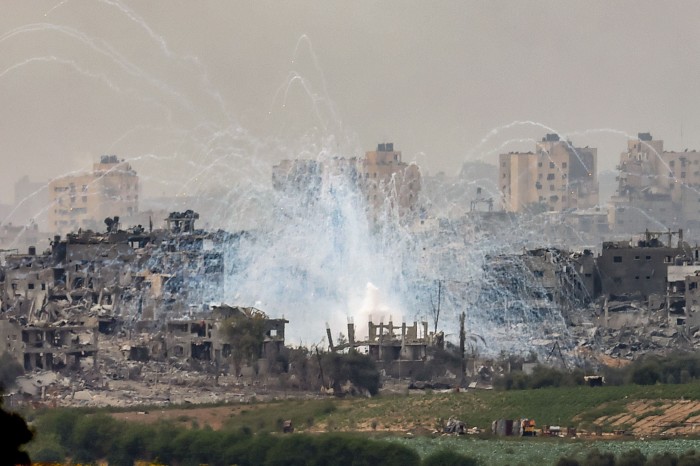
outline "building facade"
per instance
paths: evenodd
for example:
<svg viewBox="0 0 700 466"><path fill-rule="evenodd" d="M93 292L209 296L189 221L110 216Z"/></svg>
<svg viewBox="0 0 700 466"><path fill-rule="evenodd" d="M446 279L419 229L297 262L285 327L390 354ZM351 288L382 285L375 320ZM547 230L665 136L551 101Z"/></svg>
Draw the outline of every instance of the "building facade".
<svg viewBox="0 0 700 466"><path fill-rule="evenodd" d="M419 168L416 164L408 164L402 161L402 152L394 150L394 143L380 143L375 151L368 151L360 162L358 168L361 188L372 211L377 215L385 205L392 210L397 208L400 214L403 215L415 210L417 205L418 197L421 187L421 176Z"/></svg>
<svg viewBox="0 0 700 466"><path fill-rule="evenodd" d="M415 164L410 164L403 161L401 151L395 151L393 143L379 143L375 151L367 151L364 158L353 157L349 158L336 157L321 161L304 159L284 160L273 167L272 174L273 187L288 196L293 196L302 203L313 203L324 192L330 192L338 188L340 184L355 187L365 199L371 219L376 220L381 213L387 211L397 212L402 217L417 210L419 194L421 190L421 175L419 167Z"/></svg>
<svg viewBox="0 0 700 466"><path fill-rule="evenodd" d="M639 133L637 139L629 140L627 150L620 155L618 185L617 190L610 203L609 220L612 229L619 233L629 233L651 229L672 229L683 228L693 232L700 229L700 151L686 149L682 152L664 151L663 140L654 140L650 133Z"/></svg>
<svg viewBox="0 0 700 466"><path fill-rule="evenodd" d="M568 141L561 141L557 134L548 134L536 145L535 152L515 152L499 155L499 182L504 210L511 212L521 212L529 209L553 211L561 211L571 209L586 209L598 205L597 158L597 149L588 147L582 148L575 147Z"/></svg>
<svg viewBox="0 0 700 466"><path fill-rule="evenodd" d="M54 179L49 184L49 228L61 235L80 229L102 230L104 218L116 216L121 218L133 216L138 212L139 190L139 182L137 174L131 165L113 155L102 155L99 162L94 164L92 172L73 175L69 175Z"/></svg>

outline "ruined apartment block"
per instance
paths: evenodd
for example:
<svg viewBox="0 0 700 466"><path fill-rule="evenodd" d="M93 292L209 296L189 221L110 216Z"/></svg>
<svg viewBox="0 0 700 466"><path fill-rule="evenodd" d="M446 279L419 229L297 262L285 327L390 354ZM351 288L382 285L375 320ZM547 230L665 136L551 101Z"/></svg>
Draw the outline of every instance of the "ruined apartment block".
<svg viewBox="0 0 700 466"><path fill-rule="evenodd" d="M91 358L95 367L97 363L97 325L94 319L90 322L85 322L81 325L50 324L44 325L22 325L16 321L0 320L0 341L7 342L4 351L8 353L22 365L28 371L36 369L49 370L57 370L65 367L80 368L80 361L84 358Z"/></svg>
<svg viewBox="0 0 700 466"><path fill-rule="evenodd" d="M94 365L98 359L98 334L127 334L145 328L152 330L163 329L166 322L179 318L189 318L201 310L206 302L221 301L224 291L224 263L220 245L227 237L220 232L212 233L196 229L195 223L199 216L194 211L172 212L165 221L166 229L146 229L140 225L126 230L121 230L118 216L105 219L106 231L81 230L62 237L55 236L48 250L38 254L35 247L29 248L27 254L7 254L0 276L2 341L7 343L2 352L9 352L28 370L36 369L77 368L79 359L91 357Z"/></svg>
<svg viewBox="0 0 700 466"><path fill-rule="evenodd" d="M697 192L700 185L700 151L686 149L682 152L666 151L662 140L655 140L650 133L639 133L637 139L629 140L627 150L620 155L618 185L616 192L610 201L609 223L613 232L633 234L649 229L658 229L660 224L670 229L686 228L692 231L700 230L700 212L697 207L699 197Z"/></svg>
<svg viewBox="0 0 700 466"><path fill-rule="evenodd" d="M284 346L285 328L287 320L270 318L261 311L254 308L247 308L222 304L214 306L207 312L196 318L172 320L166 323L165 336L165 353L159 356L167 358L171 357L183 360L198 361L204 364L212 364L220 370L232 370L234 366L232 344L222 332L222 324L229 319L234 318L249 319L259 317L263 319L264 329L264 336L258 351L261 357L258 370L266 371L266 362L274 359L281 351Z"/></svg>

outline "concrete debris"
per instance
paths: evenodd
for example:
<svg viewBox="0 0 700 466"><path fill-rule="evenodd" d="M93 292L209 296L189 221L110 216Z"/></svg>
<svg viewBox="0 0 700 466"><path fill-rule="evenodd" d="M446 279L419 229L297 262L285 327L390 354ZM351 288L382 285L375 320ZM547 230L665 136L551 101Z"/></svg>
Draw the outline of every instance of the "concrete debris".
<svg viewBox="0 0 700 466"><path fill-rule="evenodd" d="M285 343L285 318L272 318L257 308L225 304L223 245L241 238L243 234L197 230L195 211L172 212L166 220L167 228L120 230L118 218L109 219L107 232L79 231L53 240L48 250L38 255L35 247L26 252L6 255L0 268L0 340L2 354L8 354L26 370L27 376L19 378L14 397L30 398L37 403L97 406L108 404L121 406L249 399L274 392L284 384L285 389L312 385L288 372L281 377L276 368ZM484 258L494 280L476 291L483 312L499 317L504 312L491 303L502 303L497 294L509 293L518 299L513 305L530 313L563 317L566 331L542 318L542 331L521 345L546 355L548 364L566 364L581 357L601 364L621 364L649 353L666 353L679 349L700 349L700 248L682 242L682 232L669 232L669 244L662 244L661 234L647 231L641 240L628 242L605 242L598 257L589 248L580 253L554 248L527 249L520 254L500 254ZM385 376L415 380L432 366L431 354L446 350L445 333L429 332L428 321L399 324L369 321L366 340L355 338L355 324L348 323L347 336L334 345L330 329L327 330L329 351L365 348ZM498 374L511 369L492 367L463 356L459 375L445 370L445 385L435 378L430 383L413 382L412 389L467 387L462 373L472 375L472 383L488 384ZM261 332L244 351L238 345L243 338L231 336L230 322L255 323L248 332ZM462 434L468 430L458 419L449 428ZM343 393L361 393L354 385L343 386ZM524 334L521 322L510 327L514 334ZM680 238L676 246L670 244L672 233Z"/></svg>
<svg viewBox="0 0 700 466"><path fill-rule="evenodd" d="M453 434L462 435L466 434L468 430L466 425L463 421L450 417L444 427L443 432L446 433Z"/></svg>
<svg viewBox="0 0 700 466"><path fill-rule="evenodd" d="M14 396L50 404L90 406L110 405L123 406L145 403L206 402L235 398L241 400L253 395L252 382L266 387L269 369L284 346L286 320L271 318L256 308L222 304L206 305L202 303L220 303L224 295L222 244L236 236L223 232L207 232L195 228L196 212L172 212L166 220L167 229L147 231L140 227L121 231L117 218L110 219L107 232L79 231L62 239L57 235L46 252L38 255L34 247L25 254L9 254L0 268L0 341L4 342L0 351L13 357L28 374L18 379ZM225 323L236 319L260 321L259 347L247 349L256 356L249 362L237 353L237 341L224 334Z"/></svg>

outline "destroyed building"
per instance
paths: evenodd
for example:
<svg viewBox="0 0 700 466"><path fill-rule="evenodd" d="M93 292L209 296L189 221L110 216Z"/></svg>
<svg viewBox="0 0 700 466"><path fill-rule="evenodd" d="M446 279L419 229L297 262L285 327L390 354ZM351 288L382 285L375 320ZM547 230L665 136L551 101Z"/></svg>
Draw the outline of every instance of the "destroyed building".
<svg viewBox="0 0 700 466"><path fill-rule="evenodd" d="M209 312L204 313L196 318L172 320L166 323L164 356L190 360L195 360L214 363L217 368L233 368L232 350L233 344L224 333L222 327L223 323L232 318L241 318L248 319L259 317L263 322L263 336L260 347L257 351L262 357L262 364L275 358L281 351L284 346L285 324L289 322L284 319L272 319L258 309L221 304L213 306Z"/></svg>
<svg viewBox="0 0 700 466"><path fill-rule="evenodd" d="M697 207L698 198L697 189L700 184L700 151L696 150L671 151L665 150L663 140L654 139L652 135L648 133L638 133L638 138L628 140L627 150L620 154L618 183L616 192L610 201L609 222L612 230L618 233L635 233L648 229L669 228L676 229L681 227L696 234L700 225L700 213Z"/></svg>
<svg viewBox="0 0 700 466"><path fill-rule="evenodd" d="M6 256L0 277L0 318L8 351L27 369L56 367L53 361L60 357L67 366L66 357L95 357L97 352L97 332L114 333L117 328L138 328L150 324L155 327L170 319L187 315L194 309L201 309L204 303L221 300L224 292L223 270L224 266L220 245L224 238L223 234L206 232L195 228L196 212L172 212L165 221L167 228L149 229L139 226L126 230L119 229L119 217L105 219L107 232L82 231L54 237L49 249L40 254L31 246L25 254L10 254Z"/></svg>
<svg viewBox="0 0 700 466"><path fill-rule="evenodd" d="M537 205L548 211L561 211L569 209L585 209L594 207L598 202L597 159L597 148L576 147L569 141L562 141L558 134L548 134L536 143L535 152L514 152L499 155L500 185L502 208L510 212L523 212Z"/></svg>
<svg viewBox="0 0 700 466"><path fill-rule="evenodd" d="M628 295L646 299L653 294L663 295L666 291L667 270L670 265L691 264L698 260L698 248L693 248L683 241L683 229L676 232L646 232L643 238L636 241L605 242L600 255L596 260L600 278L600 289L595 292L607 296ZM678 244L673 247L671 239L672 235L678 235ZM663 235L668 235L669 239L665 244L662 240Z"/></svg>
<svg viewBox="0 0 700 466"><path fill-rule="evenodd" d="M381 320L378 324L370 320L368 324L368 335L366 339L360 340L355 339L355 326L353 322L349 322L347 328L348 333L346 342L334 346L331 330L327 327L327 335L329 343L329 350L333 352L351 349L365 348L366 353L371 357L386 374L396 377L408 376L421 370L425 364L429 364L428 348L432 346L442 347L444 343L444 337L442 332L434 333L428 333L428 322L415 322L411 325L407 325L404 321L400 326L395 326L391 320L386 324Z"/></svg>
<svg viewBox="0 0 700 466"><path fill-rule="evenodd" d="M580 253L574 253L554 248L540 248L525 251L521 254L504 254L487 257L484 266L486 277L479 292L477 306L496 309L506 307L514 312L525 313L541 313L552 312L558 309L573 309L585 306L596 297L590 292L595 286L595 257L591 251L585 250ZM503 313L494 312L497 321Z"/></svg>
<svg viewBox="0 0 700 466"><path fill-rule="evenodd" d="M663 298L667 293L669 281L673 283L684 282L686 276L693 275L699 267L693 265L700 263L700 249L683 241L683 230L676 232L646 232L641 238L634 240L604 242L597 257L590 249L579 252L569 252L554 248L531 249L517 255L503 255L490 257L486 263L489 271L500 286L492 288L499 292L509 291L521 297L533 299L545 299L560 305L572 301L585 305L599 298L606 298L611 300L626 299L647 301L652 296ZM677 244L672 245L671 237L678 235ZM669 240L665 244L662 236L668 236Z"/></svg>
<svg viewBox="0 0 700 466"><path fill-rule="evenodd" d="M80 359L91 358L93 365L97 366L97 323L94 319L86 322L73 324L57 323L41 325L23 325L16 321L4 320L0 319L0 341L6 342L3 352L9 353L26 370L40 369L47 370L56 370L65 367L80 368Z"/></svg>

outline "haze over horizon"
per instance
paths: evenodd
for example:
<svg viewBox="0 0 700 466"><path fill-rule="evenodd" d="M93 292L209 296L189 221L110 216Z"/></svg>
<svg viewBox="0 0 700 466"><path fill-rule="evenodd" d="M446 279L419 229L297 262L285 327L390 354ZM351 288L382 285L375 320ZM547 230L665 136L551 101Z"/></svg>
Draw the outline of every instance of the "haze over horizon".
<svg viewBox="0 0 700 466"><path fill-rule="evenodd" d="M557 131L580 146L597 146L600 170L613 169L628 137L648 130L670 150L700 149L700 91L700 42L694 35L700 4L691 2L471 2L369 1L147 2L55 0L44 2L9 1L0 20L0 100L2 104L0 202L12 203L14 181L26 174L35 182L88 167L102 154L113 153L132 162L142 179L144 196L195 194L206 185L225 187L240 178L269 183L269 168L278 159L300 156L317 157L322 153L358 155L384 141L393 141L407 161L416 161L425 172L456 173L467 159L494 163L500 152L531 149L546 132Z"/></svg>

